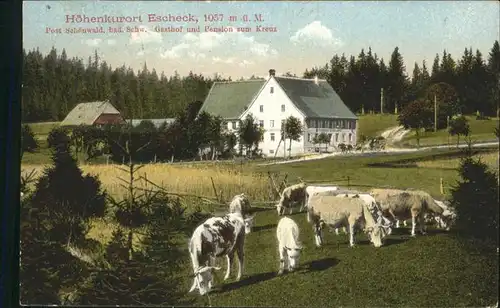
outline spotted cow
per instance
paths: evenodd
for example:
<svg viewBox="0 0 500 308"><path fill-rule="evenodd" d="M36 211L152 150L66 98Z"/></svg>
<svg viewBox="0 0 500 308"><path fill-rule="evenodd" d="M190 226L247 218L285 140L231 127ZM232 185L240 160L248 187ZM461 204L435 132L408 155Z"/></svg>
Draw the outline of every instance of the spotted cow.
<svg viewBox="0 0 500 308"><path fill-rule="evenodd" d="M244 255L244 245L245 235L250 231L245 227L245 223L241 213L237 212L228 214L222 217L213 217L208 219L202 224L195 229L189 243L189 250L194 273L194 280L190 292L198 289L201 295L210 292L213 282L213 271L221 269L214 266L215 258L226 256L227 262L227 271L224 280L229 278L231 266L236 251L239 263L237 278L238 281L241 277L243 269Z"/></svg>

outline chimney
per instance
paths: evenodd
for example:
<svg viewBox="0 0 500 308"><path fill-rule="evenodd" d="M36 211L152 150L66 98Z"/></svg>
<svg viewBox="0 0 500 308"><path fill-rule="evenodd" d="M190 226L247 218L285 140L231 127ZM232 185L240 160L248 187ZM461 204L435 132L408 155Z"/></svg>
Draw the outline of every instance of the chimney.
<svg viewBox="0 0 500 308"><path fill-rule="evenodd" d="M314 78L314 82L317 86L318 84L318 78L317 74Z"/></svg>
<svg viewBox="0 0 500 308"><path fill-rule="evenodd" d="M270 69L269 72L269 77L273 76L274 78L275 74L275 71L276 73L275 69Z"/></svg>

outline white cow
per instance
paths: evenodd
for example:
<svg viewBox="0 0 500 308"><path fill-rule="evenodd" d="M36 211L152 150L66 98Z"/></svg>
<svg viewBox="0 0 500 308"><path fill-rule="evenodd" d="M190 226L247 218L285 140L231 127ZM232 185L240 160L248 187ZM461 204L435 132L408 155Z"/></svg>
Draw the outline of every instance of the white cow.
<svg viewBox="0 0 500 308"><path fill-rule="evenodd" d="M340 194L336 195L336 197L340 197L357 198L361 199L367 205L368 209L371 213L375 219L378 225L380 225L385 228L388 235L392 234L392 227L393 223L387 218L383 216L382 211L379 205L371 194L367 193L358 193L350 192L352 193ZM337 235L338 233L338 229L336 229Z"/></svg>
<svg viewBox="0 0 500 308"><path fill-rule="evenodd" d="M335 191L339 189L337 186L316 186L310 185L306 187L305 194L305 199L306 197L304 204L301 206L300 211L301 213L308 201L308 198L313 195L313 194L318 193L326 192Z"/></svg>
<svg viewBox="0 0 500 308"><path fill-rule="evenodd" d="M302 245L299 240L299 230L298 226L295 221L287 217L283 217L279 222L277 226L276 236L278 241L278 248L280 260L280 265L278 274L282 274L286 267L289 271L292 271L298 267L299 257L300 259L300 253L302 249ZM288 262L288 266L284 265Z"/></svg>
<svg viewBox="0 0 500 308"><path fill-rule="evenodd" d="M254 222L255 215L249 217L249 213L251 209L251 205L248 197L243 193L238 195L234 196L229 206L229 213L239 213L244 217L245 227L247 230L251 230L252 226L253 226Z"/></svg>
<svg viewBox="0 0 500 308"><path fill-rule="evenodd" d="M354 247L354 231L356 226L368 233L370 240L376 248L383 245L382 239L387 235L386 229L382 226L378 224L369 210L365 202L359 198L339 198L336 196L315 194L310 199L308 205L308 213L310 220L314 225L316 244L319 247L322 243L322 225L326 224L332 227L337 228L341 226L348 226L350 237L350 246Z"/></svg>
<svg viewBox="0 0 500 308"><path fill-rule="evenodd" d="M215 262L216 257L226 256L227 262L227 271L224 280L229 278L231 267L235 252L238 254L239 268L237 278L238 281L241 277L243 269L244 255L244 245L245 235L250 232L245 226L244 219L240 213L233 213L220 217L213 217L208 219L202 224L195 229L189 243L189 251L192 262L194 276L194 280L191 288L189 292L199 289L200 294L203 295L211 291L213 280L213 270L218 270L222 268L213 266Z"/></svg>

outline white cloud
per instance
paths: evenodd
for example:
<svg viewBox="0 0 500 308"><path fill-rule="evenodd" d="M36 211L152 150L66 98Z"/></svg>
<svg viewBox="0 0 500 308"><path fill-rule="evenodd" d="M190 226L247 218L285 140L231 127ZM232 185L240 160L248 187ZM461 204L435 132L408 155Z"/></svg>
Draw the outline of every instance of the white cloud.
<svg viewBox="0 0 500 308"><path fill-rule="evenodd" d="M235 57L231 57L224 59L223 59L219 57L212 57L212 62L214 63L218 63L233 64L235 61L236 60Z"/></svg>
<svg viewBox="0 0 500 308"><path fill-rule="evenodd" d="M241 67L246 67L254 64L254 62L253 62L245 59L238 64Z"/></svg>
<svg viewBox="0 0 500 308"><path fill-rule="evenodd" d="M86 45L94 47L99 46L102 41L102 39L98 38L94 39L88 39L83 42L86 44Z"/></svg>
<svg viewBox="0 0 500 308"><path fill-rule="evenodd" d="M111 46L116 44L116 40L112 39L108 39L107 42L107 44Z"/></svg>
<svg viewBox="0 0 500 308"><path fill-rule="evenodd" d="M268 44L257 42L254 36L247 36L241 32L236 32L236 28L232 28L234 32L224 32L220 33L214 32L203 32L199 34L187 33L183 36L180 43L165 51L160 54L161 58L175 59L187 57L193 58L201 58L205 59L207 53L218 54L224 53L230 51L242 58L256 57L270 57L275 56L279 53ZM229 58L224 60L218 57L212 57L212 63L233 63L237 60ZM198 56L193 57L194 53Z"/></svg>
<svg viewBox="0 0 500 308"><path fill-rule="evenodd" d="M323 25L322 25L320 21L314 21L299 30L294 34L290 37L290 41L296 44L303 43L313 43L319 45L328 46L335 45L339 46L343 45L342 39L334 37L332 30Z"/></svg>
<svg viewBox="0 0 500 308"><path fill-rule="evenodd" d="M139 53L138 51L136 55L139 57L141 57L145 55L145 51L144 50L140 50Z"/></svg>
<svg viewBox="0 0 500 308"><path fill-rule="evenodd" d="M140 32L131 32L129 42L131 44L139 44L158 43L162 41L162 37L161 33L153 31L146 26L138 26L139 30L140 28Z"/></svg>

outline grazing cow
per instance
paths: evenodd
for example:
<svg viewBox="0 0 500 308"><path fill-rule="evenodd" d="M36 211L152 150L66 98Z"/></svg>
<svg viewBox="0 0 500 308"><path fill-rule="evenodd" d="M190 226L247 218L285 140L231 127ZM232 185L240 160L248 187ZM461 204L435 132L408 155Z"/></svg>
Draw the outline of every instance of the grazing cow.
<svg viewBox="0 0 500 308"><path fill-rule="evenodd" d="M320 193L325 192L335 191L339 189L337 186L316 186L310 185L306 187L305 194L305 201L303 205L301 206L300 211L301 212L302 212L306 205L309 197L316 193Z"/></svg>
<svg viewBox="0 0 500 308"><path fill-rule="evenodd" d="M255 215L251 216L249 216L249 214L251 209L251 205L249 200L247 196L243 193L238 195L234 196L229 206L229 213L240 213L244 218L245 228L250 232L254 222Z"/></svg>
<svg viewBox="0 0 500 308"><path fill-rule="evenodd" d="M276 232L278 243L278 248L280 260L280 265L278 274L282 274L286 267L290 272L297 268L300 256L300 253L302 249L302 245L299 240L299 228L295 221L287 217L283 217L278 223ZM284 265L288 262L288 266Z"/></svg>
<svg viewBox="0 0 500 308"><path fill-rule="evenodd" d="M380 225L385 228L388 235L392 234L392 227L393 223L390 220L383 216L382 211L379 205L376 201L373 196L368 193L348 193L344 194L340 194L335 196L338 197L359 198L365 202L369 210L375 219L378 225Z"/></svg>
<svg viewBox="0 0 500 308"><path fill-rule="evenodd" d="M354 231L356 227L368 233L370 240L376 248L383 245L382 239L387 235L385 228L378 224L369 210L365 202L359 198L338 198L337 196L316 194L310 198L308 206L308 213L310 220L314 225L316 244L319 247L322 243L322 223L335 228L342 226L347 226L349 230L350 240L350 246L354 247Z"/></svg>
<svg viewBox="0 0 500 308"><path fill-rule="evenodd" d="M370 193L380 205L383 215L391 218L395 221L400 220L412 219L412 226L411 235L416 236L416 226L418 222L420 232L425 235L424 213L432 213L440 215L443 213L443 209L439 206L429 194L423 191L418 191L391 189L372 189Z"/></svg>
<svg viewBox="0 0 500 308"><path fill-rule="evenodd" d="M303 207L305 203L305 192L307 185L304 183L300 183L285 188L281 195L279 202L276 206L278 213L280 216L284 214L286 208L290 208L290 214L292 214L292 207L293 203L297 202L301 202Z"/></svg>
<svg viewBox="0 0 500 308"><path fill-rule="evenodd" d="M188 246L194 273L194 280L191 288L189 292L199 289L200 294L203 295L211 291L213 280L213 270L218 270L221 268L213 266L216 257L226 256L227 262L227 271L224 280L229 278L231 267L235 252L238 254L239 267L237 281L241 278L243 268L244 256L244 246L245 234L250 231L245 229L244 219L240 213L233 213L220 217L213 217L208 219L202 224L197 227L193 233Z"/></svg>
<svg viewBox="0 0 500 308"><path fill-rule="evenodd" d="M456 214L454 210L446 205L447 202L440 201L438 200L434 200L436 204L442 208L443 212L441 215L433 213L424 213L424 219L425 223L436 223L438 227L449 231L454 222L456 218ZM400 224L400 220L396 220L396 228L399 228ZM407 221L403 220L402 222L405 227L407 226ZM425 231L425 226L424 229Z"/></svg>

